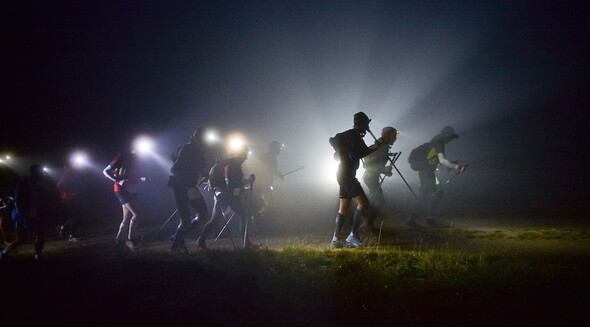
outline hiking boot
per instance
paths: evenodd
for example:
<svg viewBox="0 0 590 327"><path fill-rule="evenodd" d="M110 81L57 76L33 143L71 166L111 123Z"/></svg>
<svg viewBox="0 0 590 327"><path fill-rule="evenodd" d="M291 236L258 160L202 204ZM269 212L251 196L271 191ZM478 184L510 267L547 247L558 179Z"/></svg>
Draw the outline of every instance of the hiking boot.
<svg viewBox="0 0 590 327"><path fill-rule="evenodd" d="M365 243L362 242L358 236L351 233L346 239L346 243L348 246L361 247L365 247Z"/></svg>
<svg viewBox="0 0 590 327"><path fill-rule="evenodd" d="M71 235L70 235L68 239L68 242L79 242L80 240L80 239Z"/></svg>

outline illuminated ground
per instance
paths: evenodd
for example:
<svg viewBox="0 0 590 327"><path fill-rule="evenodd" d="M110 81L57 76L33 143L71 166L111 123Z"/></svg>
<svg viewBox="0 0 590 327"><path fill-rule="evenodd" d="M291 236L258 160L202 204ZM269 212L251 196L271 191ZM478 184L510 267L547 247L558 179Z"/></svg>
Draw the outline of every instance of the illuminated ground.
<svg viewBox="0 0 590 327"><path fill-rule="evenodd" d="M137 253L111 245L112 231L101 230L78 243L69 243L52 235L46 246L44 262L34 265L29 245L1 264L3 322L12 323L20 318L27 325L49 322L65 325L77 324L82 319L85 325L128 325L137 322L147 326L152 325L208 322L223 325L261 325L263 320L272 325L352 325L360 323L410 325L436 324L519 325L566 322L570 326L589 321L590 304L581 298L590 295L590 231L588 227L580 225L525 223L508 225L499 221L458 219L444 227L409 229L400 223L385 223L380 236L365 237L371 246L364 250L328 250L329 231L310 233L286 229L274 231L257 226L253 227L252 239L263 246L261 251L234 251L229 238L223 236L217 243L209 242L210 252L197 252L192 235L188 240L190 255L169 253L168 228L151 241L155 228L144 228L146 245ZM384 273L392 266L381 262L392 255L403 269L392 276ZM13 315L16 309L28 315L19 318Z"/></svg>

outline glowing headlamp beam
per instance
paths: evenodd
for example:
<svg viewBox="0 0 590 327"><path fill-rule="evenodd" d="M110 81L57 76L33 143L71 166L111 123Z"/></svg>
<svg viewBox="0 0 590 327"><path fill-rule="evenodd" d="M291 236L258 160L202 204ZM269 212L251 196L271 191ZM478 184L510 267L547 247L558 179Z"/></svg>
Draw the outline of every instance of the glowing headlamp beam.
<svg viewBox="0 0 590 327"><path fill-rule="evenodd" d="M207 131L205 136L205 140L209 143L216 143L219 139L219 138L216 132L214 131Z"/></svg>
<svg viewBox="0 0 590 327"><path fill-rule="evenodd" d="M230 150L235 151L241 150L242 149L244 145L244 141L239 137L235 136L229 139L229 146Z"/></svg>
<svg viewBox="0 0 590 327"><path fill-rule="evenodd" d="M152 152L153 144L153 142L149 137L145 136L141 136L136 139L134 143L134 147L133 148L140 154L147 154Z"/></svg>
<svg viewBox="0 0 590 327"><path fill-rule="evenodd" d="M88 156L86 153L82 152L78 151L80 152L75 152L70 158L70 162L73 167L76 168L82 168L90 165Z"/></svg>

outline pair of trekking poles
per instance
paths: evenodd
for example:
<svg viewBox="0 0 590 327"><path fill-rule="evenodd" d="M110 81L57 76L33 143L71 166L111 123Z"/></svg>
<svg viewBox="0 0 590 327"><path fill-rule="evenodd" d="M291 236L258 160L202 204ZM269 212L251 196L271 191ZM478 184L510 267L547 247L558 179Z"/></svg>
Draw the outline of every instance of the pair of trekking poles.
<svg viewBox="0 0 590 327"><path fill-rule="evenodd" d="M232 211L232 215L227 219L223 211L222 216L224 221L224 225L216 237L214 241L215 243L226 229L228 229L231 242L234 249L236 249L235 242L229 225L236 213ZM245 222L244 231L243 244L244 248L246 246L248 227L248 222L250 219L250 213L253 188L254 180L252 179L249 186L248 203L248 217ZM154 240L159 234L171 220L178 212L178 209L175 209L169 217L161 226L152 237ZM204 183L204 178L202 178L197 187Z"/></svg>
<svg viewBox="0 0 590 327"><path fill-rule="evenodd" d="M391 156L390 157L388 153L388 160L390 163L390 167L394 168L406 185L416 200L418 198L417 196L409 184L396 166L395 163L399 158L401 155L401 151L397 153L395 153ZM366 129L371 135L376 142L378 140L370 129ZM380 184L381 186L384 180L385 180L385 176L382 176L380 180Z"/></svg>

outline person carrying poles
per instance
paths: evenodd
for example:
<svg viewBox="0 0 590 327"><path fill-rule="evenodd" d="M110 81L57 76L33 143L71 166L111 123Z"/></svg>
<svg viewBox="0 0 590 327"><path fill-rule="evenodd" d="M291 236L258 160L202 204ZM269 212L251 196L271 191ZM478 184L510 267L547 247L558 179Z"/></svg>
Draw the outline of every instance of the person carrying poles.
<svg viewBox="0 0 590 327"><path fill-rule="evenodd" d="M409 227L413 227L417 226L416 219L424 215L425 210L427 215L425 221L428 225L437 225L436 217L437 210L444 194L440 189L438 181L435 174L438 165L441 164L451 169L455 169L458 174L464 172L467 166L461 166L448 160L445 156L445 145L459 137L451 126L446 126L429 142L422 145L412 150L408 159L411 168L418 172L420 182L419 197L415 205L411 214L406 223Z"/></svg>
<svg viewBox="0 0 590 327"><path fill-rule="evenodd" d="M382 175L389 177L392 176L392 165L386 166L389 161L389 151L397 138L398 131L390 126L382 128L381 139L386 143L364 158L364 165L365 171L363 175L363 180L369 191L369 197L371 204L369 211L366 216L366 227L368 231L375 232L375 228L374 223L378 216L384 204L384 198L381 185L383 180Z"/></svg>
<svg viewBox="0 0 590 327"><path fill-rule="evenodd" d="M376 140L375 144L368 147L365 143L363 139L369 129L370 118L363 112L359 112L354 115L353 120L354 124L352 129L337 134L329 139L330 143L336 151L335 157L340 161L337 174L337 180L340 187L339 196L339 207L335 222L334 234L331 243L331 248L352 247L365 247L358 233L363 217L369 209L369 201L360 183L356 177L356 172L359 167L359 160L365 157L386 143L382 139ZM356 201L357 205L353 215L352 228L350 233L343 242L340 237L343 227L345 217L349 216L351 209L351 202L353 198Z"/></svg>

